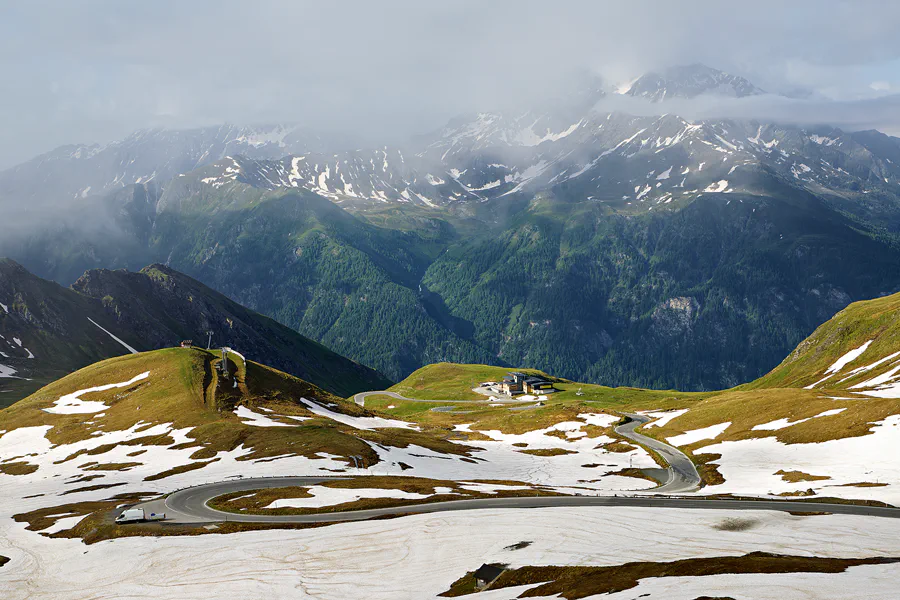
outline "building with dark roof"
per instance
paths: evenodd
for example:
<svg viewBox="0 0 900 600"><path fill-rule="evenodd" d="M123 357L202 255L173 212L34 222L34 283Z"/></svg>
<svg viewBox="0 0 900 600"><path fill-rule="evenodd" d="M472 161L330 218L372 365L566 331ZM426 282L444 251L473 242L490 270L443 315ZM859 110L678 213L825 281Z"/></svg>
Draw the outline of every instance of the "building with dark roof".
<svg viewBox="0 0 900 600"><path fill-rule="evenodd" d="M525 393L538 394L551 393L555 391L552 382L542 377L531 376L524 379L524 389Z"/></svg>
<svg viewBox="0 0 900 600"><path fill-rule="evenodd" d="M545 394L555 392L552 382L543 377L533 375L529 375L519 372L510 372L501 383L501 390L506 394L510 396L514 396L522 394Z"/></svg>
<svg viewBox="0 0 900 600"><path fill-rule="evenodd" d="M505 570L504 566L497 564L484 564L474 572L474 576L477 588L482 589L494 582Z"/></svg>

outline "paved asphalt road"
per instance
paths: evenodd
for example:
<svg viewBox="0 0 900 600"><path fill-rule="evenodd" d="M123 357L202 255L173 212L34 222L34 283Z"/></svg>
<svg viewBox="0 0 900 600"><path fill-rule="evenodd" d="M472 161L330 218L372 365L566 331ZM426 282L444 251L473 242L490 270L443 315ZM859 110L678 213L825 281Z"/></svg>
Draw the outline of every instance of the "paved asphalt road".
<svg viewBox="0 0 900 600"><path fill-rule="evenodd" d="M275 478L236 479L202 485L174 492L169 496L136 505L148 512L166 513L168 523L209 523L226 521L252 523L323 523L357 521L381 517L463 510L508 508L595 507L611 506L733 510L771 510L795 512L812 512L900 518L900 509L841 504L780 500L732 500L651 496L563 496L488 498L429 503L400 507L304 515L252 515L222 512L209 507L208 501L224 494L276 487L307 486L335 479L331 477L273 477ZM658 452L670 464L668 481L652 492L679 493L696 490L701 479L692 462L680 450L635 432L635 428L649 419L640 415L629 415L633 420L615 428L618 433Z"/></svg>
<svg viewBox="0 0 900 600"><path fill-rule="evenodd" d="M694 464L684 453L674 447L654 439L635 432L636 427L650 421L648 417L641 415L625 413L632 420L627 423L617 426L614 430L619 434L655 451L668 463L668 478L666 482L652 491L659 493L683 493L697 490L700 486L701 480Z"/></svg>
<svg viewBox="0 0 900 600"><path fill-rule="evenodd" d="M668 463L668 480L653 491L661 493L683 493L698 490L702 481L693 463L684 453L670 445L635 432L635 428L651 420L642 415L625 413L632 421L616 427L615 431L621 435L655 451ZM355 403L363 407L366 397L374 395L385 395L400 400L414 402L445 402L475 404L485 404L488 400L437 401L408 398L393 392L383 391L360 392L354 396ZM493 402L501 402L511 404L521 404L521 401L511 400L489 400ZM534 404L529 404L526 408L533 408Z"/></svg>
<svg viewBox="0 0 900 600"><path fill-rule="evenodd" d="M207 523L227 521L249 523L323 523L357 521L380 517L479 509L517 509L563 507L636 507L733 510L770 510L796 512L816 512L896 518L900 518L900 509L855 505L779 500L731 500L642 496L563 496L488 498L429 503L400 507L304 515L250 515L222 512L208 507L208 501L222 494L275 487L312 485L332 478L312 477L284 477L280 478L242 479L203 485L175 492L166 498L137 505L147 511L167 512L167 522L184 523Z"/></svg>

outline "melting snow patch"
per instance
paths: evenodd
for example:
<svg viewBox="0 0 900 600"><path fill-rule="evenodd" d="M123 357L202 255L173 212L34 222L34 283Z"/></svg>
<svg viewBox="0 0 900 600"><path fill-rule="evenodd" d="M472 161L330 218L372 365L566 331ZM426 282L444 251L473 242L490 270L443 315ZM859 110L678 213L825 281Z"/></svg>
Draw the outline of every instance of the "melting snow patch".
<svg viewBox="0 0 900 600"><path fill-rule="evenodd" d="M0 364L0 378L17 378L14 373L18 372L14 368L4 365Z"/></svg>
<svg viewBox="0 0 900 600"><path fill-rule="evenodd" d="M826 376L815 383L805 387L804 389L812 389L825 381L862 355L869 346L874 340L869 340L861 346L848 352L831 365L825 372Z"/></svg>
<svg viewBox="0 0 900 600"><path fill-rule="evenodd" d="M478 493L495 494L500 491L528 490L533 489L531 486L525 485L518 485L498 484L488 483L473 482L469 483L460 484L460 488Z"/></svg>
<svg viewBox="0 0 900 600"><path fill-rule="evenodd" d="M239 406L234 412L238 417L242 419L242 424L251 426L266 427L293 427L294 425L278 422L271 419L265 415L255 412L244 406Z"/></svg>
<svg viewBox="0 0 900 600"><path fill-rule="evenodd" d="M84 515L78 515L78 516L58 518L55 523L49 527L41 530L41 533L48 534L53 534L62 531L72 529L84 518Z"/></svg>
<svg viewBox="0 0 900 600"><path fill-rule="evenodd" d="M831 138L814 134L809 136L809 139L816 144L830 146L834 144L838 140Z"/></svg>
<svg viewBox="0 0 900 600"><path fill-rule="evenodd" d="M402 490L369 488L355 489L334 488L319 486L313 486L307 489L313 497L278 499L263 508L265 509L288 508L318 508L353 502L361 499L382 498L392 498L408 500L425 499L430 495L406 492Z"/></svg>
<svg viewBox="0 0 900 600"><path fill-rule="evenodd" d="M419 429L418 426L400 420L386 419L379 417L357 417L332 411L314 402L301 398L301 402L313 413L350 426L356 429L368 430L382 428L394 428Z"/></svg>
<svg viewBox="0 0 900 600"><path fill-rule="evenodd" d="M869 347L873 340L869 340L860 347L850 351L829 367L826 373L837 373L845 366L857 358Z"/></svg>
<svg viewBox="0 0 900 600"><path fill-rule="evenodd" d="M667 438L667 442L676 446L683 446L691 444L701 440L714 439L723 433L731 424L731 422L726 422L700 429L688 431L680 435Z"/></svg>
<svg viewBox="0 0 900 600"><path fill-rule="evenodd" d="M892 398L900 398L900 385L895 380L899 377L900 365L898 365L886 372L869 380L850 387L850 390L864 388L876 388L860 392L871 397Z"/></svg>
<svg viewBox="0 0 900 600"><path fill-rule="evenodd" d="M581 413L576 416L585 421L589 425L593 425L606 428L611 426L619 421L620 417L604 413Z"/></svg>
<svg viewBox="0 0 900 600"><path fill-rule="evenodd" d="M706 192L712 192L716 193L723 192L728 188L728 181L723 179L706 187L703 191Z"/></svg>
<svg viewBox="0 0 900 600"><path fill-rule="evenodd" d="M893 415L870 426L870 434L815 443L801 443L785 444L770 436L736 441L727 441L704 447L694 452L721 454L721 458L713 460L725 480L724 484L703 488L706 494L730 493L771 494L802 491L812 488L820 495L860 499L875 499L894 504L900 503L900 465L896 460L900 447L900 415ZM778 471L795 471L831 477L827 480L791 482L784 481ZM862 487L853 484L860 483L876 484Z"/></svg>
<svg viewBox="0 0 900 600"><path fill-rule="evenodd" d="M101 401L86 401L81 399L80 396L87 393L105 391L116 388L124 388L129 386L148 377L150 372L147 371L125 382L104 385L74 392L63 396L54 402L54 406L50 408L42 409L46 412L56 414L86 414L99 412L109 407Z"/></svg>
<svg viewBox="0 0 900 600"><path fill-rule="evenodd" d="M877 367L886 362L888 362L900 356L900 352L896 352L871 364L852 370L842 379L838 382L840 383L858 375L869 371Z"/></svg>
<svg viewBox="0 0 900 600"><path fill-rule="evenodd" d="M845 408L839 408L826 411L811 417L800 419L796 421L791 421L786 418L784 418L751 427L753 431L771 431L783 429L787 427L802 423L816 418L836 415L841 413L847 409Z"/></svg>
<svg viewBox="0 0 900 600"><path fill-rule="evenodd" d="M887 384L896 378L899 370L900 372L900 366L894 366L893 368L873 378L858 384L852 386L848 389L858 389L878 387Z"/></svg>
<svg viewBox="0 0 900 600"><path fill-rule="evenodd" d="M492 189L500 186L502 183L499 179L490 182L480 187L469 188L472 191L484 191Z"/></svg>
<svg viewBox="0 0 900 600"><path fill-rule="evenodd" d="M568 136L584 123L584 119L578 122L573 124L565 130L558 133L553 133L548 127L545 134L541 135L533 131L533 127L537 122L534 123L529 127L519 132L515 138L517 142L524 146L535 146L546 141L556 141Z"/></svg>
<svg viewBox="0 0 900 600"><path fill-rule="evenodd" d="M4 311L4 312L8 314L9 312L8 307L6 304L0 303L0 309L1 307Z"/></svg>
<svg viewBox="0 0 900 600"><path fill-rule="evenodd" d="M655 420L645 425L644 428L659 427L663 427L674 419L683 415L688 412L688 409L682 409L678 410L647 412L640 413L646 416L653 418Z"/></svg>

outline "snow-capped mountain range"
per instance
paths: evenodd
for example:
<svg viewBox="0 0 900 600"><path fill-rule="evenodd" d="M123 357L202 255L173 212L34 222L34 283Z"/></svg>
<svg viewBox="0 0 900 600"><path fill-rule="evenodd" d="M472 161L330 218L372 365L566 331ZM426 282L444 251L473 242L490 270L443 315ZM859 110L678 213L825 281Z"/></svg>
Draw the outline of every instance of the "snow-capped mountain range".
<svg viewBox="0 0 900 600"><path fill-rule="evenodd" d="M616 209L631 211L676 206L703 193L763 192L779 181L819 193L900 195L900 142L875 132L847 133L832 127L806 128L768 123L725 120L690 121L675 115L641 116L597 111L597 103L613 91L591 80L579 92L553 108L512 113L486 112L453 120L445 128L400 147L342 150L328 140L295 126L243 127L231 126L175 131L149 129L104 146L66 146L0 173L0 203L29 207L105 193L130 185L152 182L163 188L173 181L218 189L237 183L266 189L303 188L357 209L394 203L407 203L433 207L488 200L520 193L564 193L573 198L605 203ZM656 102L708 94L738 97L765 93L747 80L699 64L646 74L623 93Z"/></svg>
<svg viewBox="0 0 900 600"><path fill-rule="evenodd" d="M329 147L321 137L296 125L276 125L259 127L223 126L184 130L151 129L138 131L121 140L105 144L63 146L0 173L0 201L11 200L21 203L44 203L101 194L133 184L153 182L163 185L180 173L187 172L230 155L258 158L275 158L305 150L326 151Z"/></svg>
<svg viewBox="0 0 900 600"><path fill-rule="evenodd" d="M406 155L397 148L334 154L308 153L276 159L253 159L233 155L186 175L216 189L236 182L260 188L303 188L320 194L338 203L363 207L394 202L436 206L464 202L481 202L513 194L562 191L624 210L649 209L713 192L763 193L775 178L799 188L836 193L900 193L900 143L875 133L846 133L832 127L813 130L765 124L728 121L689 122L677 116L635 117L614 112L585 117L559 130L547 128L536 131L533 125L498 132L493 126L500 116L481 114L473 121L443 137L418 154ZM478 146L485 138L507 138L507 145ZM436 148L443 150L440 160L434 161L431 152Z"/></svg>

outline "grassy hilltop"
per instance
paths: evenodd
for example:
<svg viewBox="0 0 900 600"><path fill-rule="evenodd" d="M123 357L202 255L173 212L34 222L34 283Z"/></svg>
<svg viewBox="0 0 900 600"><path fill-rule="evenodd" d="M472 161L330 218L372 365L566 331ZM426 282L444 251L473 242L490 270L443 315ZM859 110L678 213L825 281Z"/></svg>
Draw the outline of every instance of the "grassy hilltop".
<svg viewBox="0 0 900 600"><path fill-rule="evenodd" d="M317 458L319 452L346 457L361 456L366 463L377 462L378 457L364 439L388 446L412 443L442 451L465 452L465 447L451 444L430 433L401 429L359 430L311 412L301 398L332 407L333 411L352 416L365 416L371 413L310 383L266 366L229 354L227 379L217 368L221 362L221 353L199 349L173 348L108 359L87 367L44 387L27 398L0 412L0 429L9 431L23 427L51 425L45 437L53 444L67 444L91 438L96 432L120 431L137 427L139 431L157 424L170 424L173 429L191 428L182 447L195 449L191 459L212 459L217 452L233 450L241 446L252 451L240 458L246 460L289 454ZM145 372L150 375L128 386L87 393L84 401L99 401L109 406L99 414L54 414L46 412L64 395L108 384L126 382ZM293 427L260 427L246 424L234 411L241 406ZM171 436L165 435L157 439L138 438L128 443L168 445L175 443Z"/></svg>

